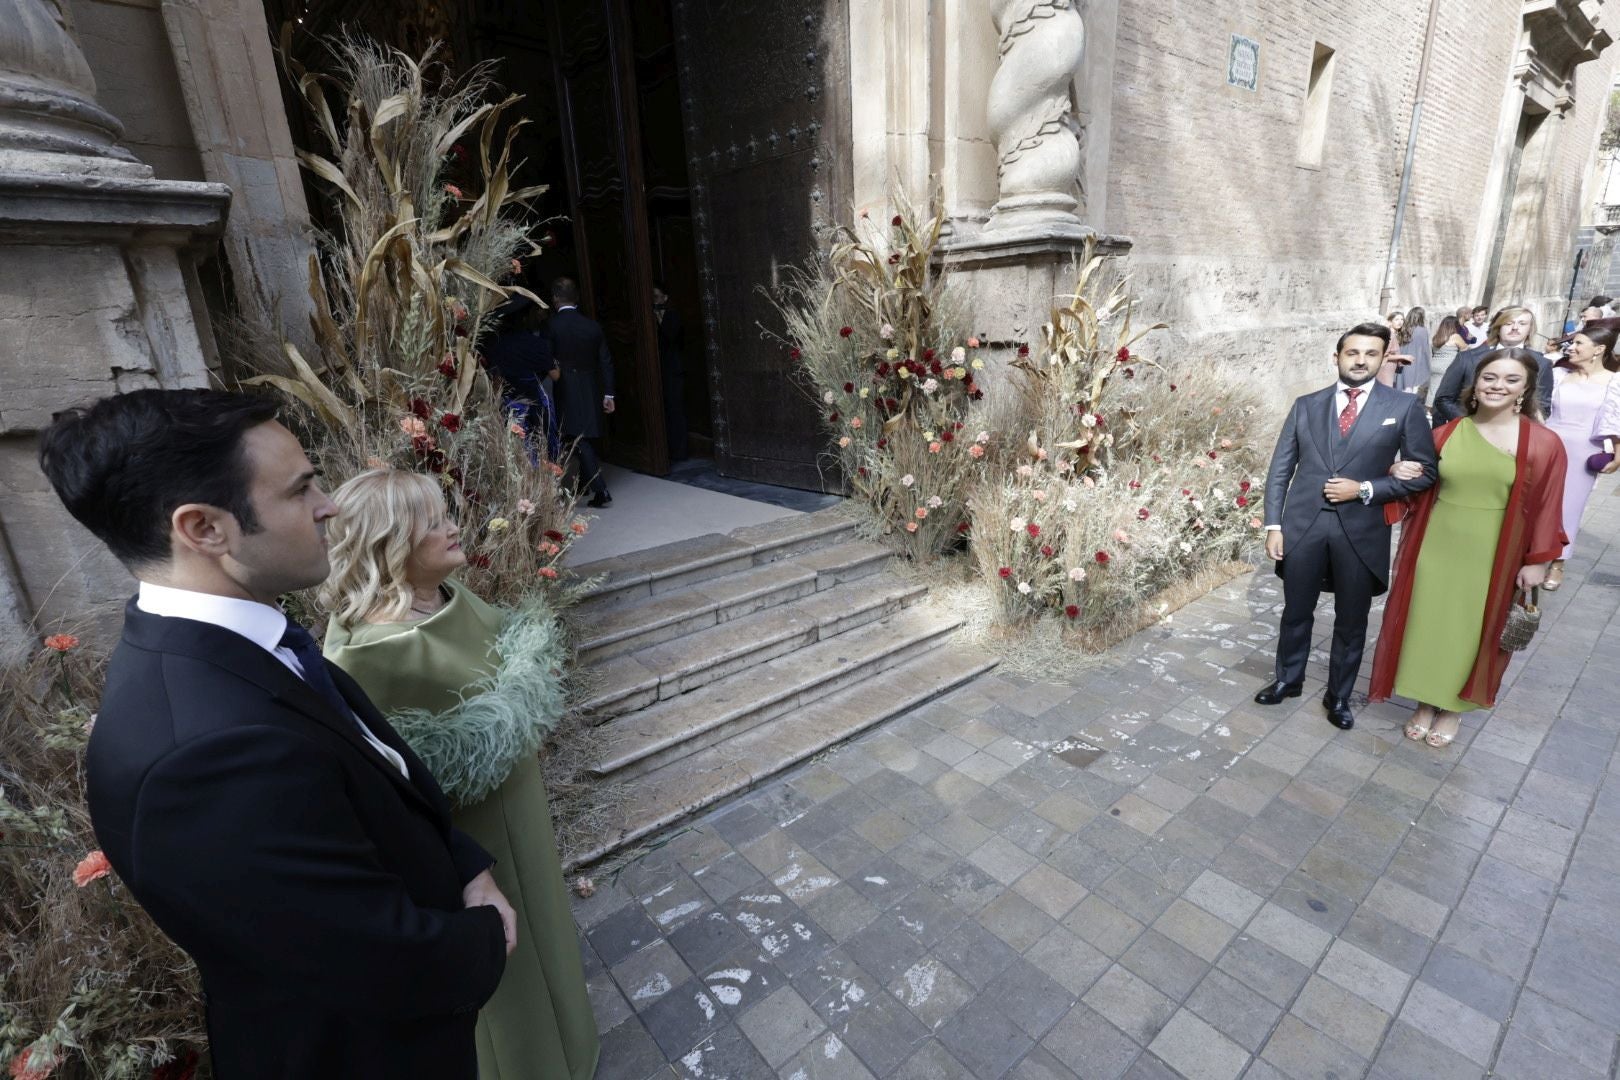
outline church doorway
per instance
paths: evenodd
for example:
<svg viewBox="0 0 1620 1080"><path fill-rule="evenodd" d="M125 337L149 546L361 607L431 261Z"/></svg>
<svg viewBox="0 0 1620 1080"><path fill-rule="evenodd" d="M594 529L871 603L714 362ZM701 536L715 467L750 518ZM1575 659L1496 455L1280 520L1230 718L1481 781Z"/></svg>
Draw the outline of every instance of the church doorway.
<svg viewBox="0 0 1620 1080"><path fill-rule="evenodd" d="M522 182L551 185L540 204L555 242L525 267L527 285L543 296L558 275L580 281L583 310L603 325L614 353L617 404L604 445L607 460L659 477L668 474L674 456L712 457L719 474L744 480L822 490L840 483L821 469L818 407L794 380L786 348L768 334L780 321L760 286L812 254L836 218L848 218L848 143L846 0L817 0L735 9L677 0L263 0L271 36L291 22L295 54L313 71L325 68L320 38L349 28L415 55L439 41L442 60L455 70L493 61L500 86L525 98L516 111L529 121L516 143ZM669 296L662 319L681 325L678 371L666 342L661 359L654 288ZM295 93L285 93L295 142L316 144ZM311 189L311 210L318 218L324 197Z"/></svg>

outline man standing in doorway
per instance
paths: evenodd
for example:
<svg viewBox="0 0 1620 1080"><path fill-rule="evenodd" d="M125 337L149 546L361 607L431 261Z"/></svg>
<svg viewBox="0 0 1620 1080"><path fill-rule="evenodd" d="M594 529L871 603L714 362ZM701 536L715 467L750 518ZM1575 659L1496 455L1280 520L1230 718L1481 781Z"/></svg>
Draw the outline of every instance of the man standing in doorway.
<svg viewBox="0 0 1620 1080"><path fill-rule="evenodd" d="M683 460L689 455L684 400L683 325L679 314L662 283L655 282L652 288L653 311L656 324L663 397L664 414L669 458L672 463Z"/></svg>
<svg viewBox="0 0 1620 1080"><path fill-rule="evenodd" d="M601 325L578 311L579 295L577 282L565 277L555 280L552 289L554 312L546 327L554 358L561 372L555 395L563 440L574 444L581 484L592 490L588 506L599 509L611 503L594 440L603 435L602 415L615 412L613 361Z"/></svg>
<svg viewBox="0 0 1620 1080"><path fill-rule="evenodd" d="M1354 727L1350 699L1362 658L1372 599L1388 588L1392 528L1385 521L1383 504L1429 488L1437 479L1435 447L1421 397L1397 392L1375 380L1391 340L1390 328L1377 322L1353 326L1337 341L1337 383L1296 400L1287 417L1268 472L1265 499L1266 549L1284 583L1285 602L1276 659L1276 679L1253 698L1263 706L1301 695L1319 592L1334 592L1335 614L1328 680L1323 702L1329 721L1342 730ZM1421 478L1404 482L1388 474L1397 454L1424 467Z"/></svg>

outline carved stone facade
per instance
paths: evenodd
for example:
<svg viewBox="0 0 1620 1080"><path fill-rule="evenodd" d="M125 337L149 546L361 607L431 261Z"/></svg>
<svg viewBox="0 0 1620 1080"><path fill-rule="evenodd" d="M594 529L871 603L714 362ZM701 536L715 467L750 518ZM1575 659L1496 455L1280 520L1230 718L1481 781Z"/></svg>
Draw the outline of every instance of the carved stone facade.
<svg viewBox="0 0 1620 1080"><path fill-rule="evenodd" d="M50 0L0 0L0 334L9 344L0 379L0 644L11 648L42 631L113 618L128 589L128 575L61 509L34 463L34 435L61 409L134 387L203 385L212 336L197 330L207 319L194 262L220 235L231 193L221 185L155 179L152 170L119 143L121 124L96 101L96 79L72 35L67 13Z"/></svg>

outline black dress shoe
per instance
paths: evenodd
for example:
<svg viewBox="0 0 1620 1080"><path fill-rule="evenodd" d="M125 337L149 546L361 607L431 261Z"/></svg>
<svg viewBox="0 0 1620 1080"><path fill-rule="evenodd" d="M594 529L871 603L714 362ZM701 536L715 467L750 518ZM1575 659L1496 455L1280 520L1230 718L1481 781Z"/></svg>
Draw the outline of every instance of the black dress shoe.
<svg viewBox="0 0 1620 1080"><path fill-rule="evenodd" d="M1342 730L1350 730L1354 725L1354 717L1349 699L1324 697L1323 703L1329 720L1336 727Z"/></svg>
<svg viewBox="0 0 1620 1080"><path fill-rule="evenodd" d="M603 508L609 505L612 501L611 496L604 494L597 494L590 499L587 505L592 508Z"/></svg>
<svg viewBox="0 0 1620 1080"><path fill-rule="evenodd" d="M1287 684L1275 681L1255 694L1253 701L1262 705L1276 705L1288 698L1296 698L1302 696L1302 684Z"/></svg>

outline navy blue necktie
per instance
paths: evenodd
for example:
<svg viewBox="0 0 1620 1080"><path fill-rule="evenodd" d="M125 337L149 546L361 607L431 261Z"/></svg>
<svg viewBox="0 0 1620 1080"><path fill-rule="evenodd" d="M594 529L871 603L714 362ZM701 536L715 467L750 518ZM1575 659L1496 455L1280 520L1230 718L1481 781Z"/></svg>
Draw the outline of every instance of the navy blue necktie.
<svg viewBox="0 0 1620 1080"><path fill-rule="evenodd" d="M331 678L320 650L311 634L296 622L289 620L285 632L278 643L279 647L290 649L298 660L302 668L304 681L331 703L340 715L353 720L355 716Z"/></svg>

